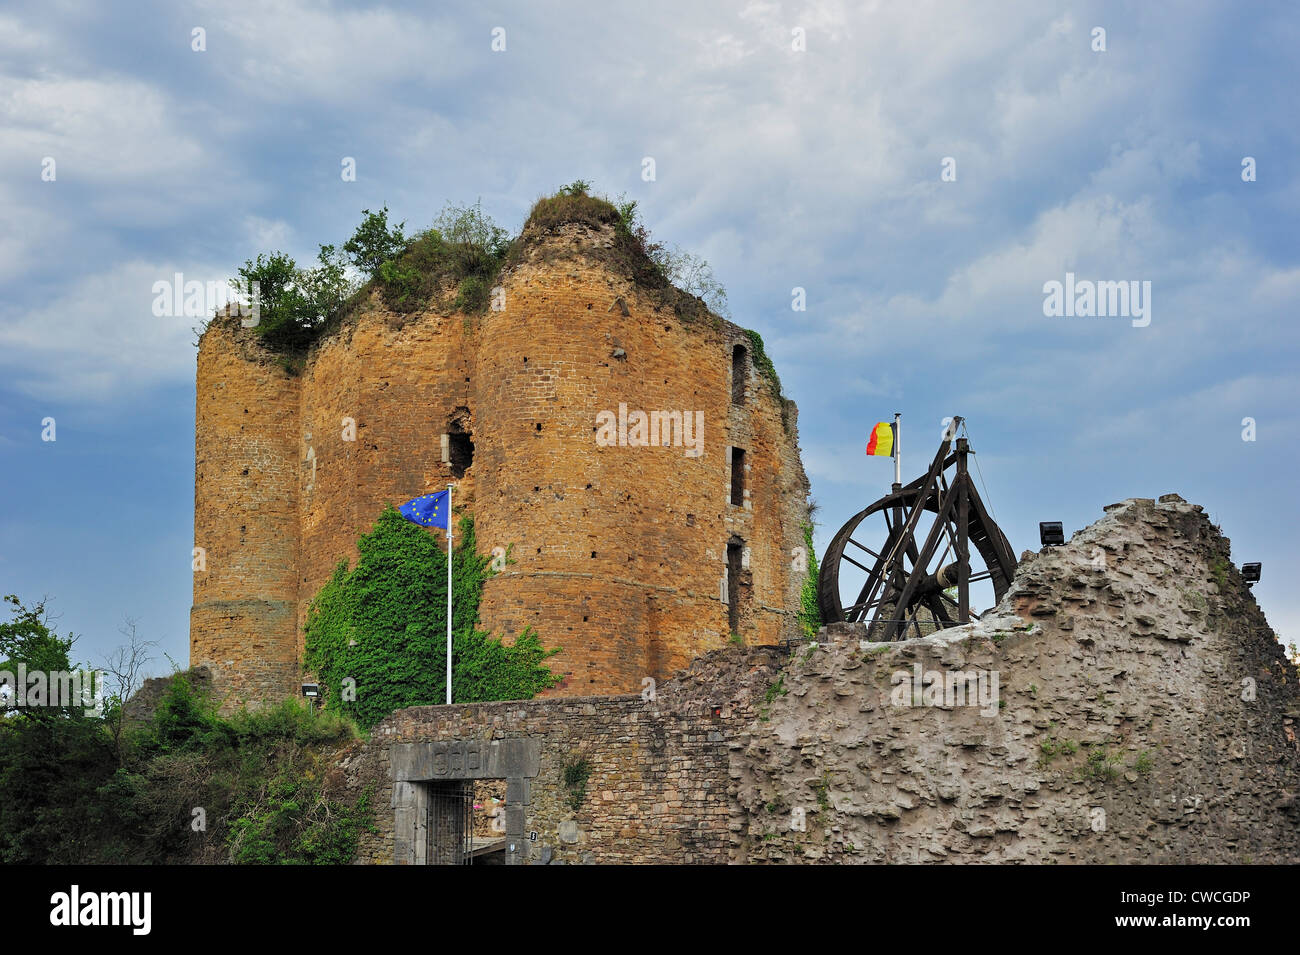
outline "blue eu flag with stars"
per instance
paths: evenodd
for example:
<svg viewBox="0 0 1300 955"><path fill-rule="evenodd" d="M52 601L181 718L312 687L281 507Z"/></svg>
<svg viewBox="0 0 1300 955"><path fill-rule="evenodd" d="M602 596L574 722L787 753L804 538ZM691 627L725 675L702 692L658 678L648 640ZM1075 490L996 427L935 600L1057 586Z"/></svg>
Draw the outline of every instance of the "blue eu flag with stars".
<svg viewBox="0 0 1300 955"><path fill-rule="evenodd" d="M408 521L424 527L446 528L448 519L448 491L444 490L436 493L419 496L401 505L398 510Z"/></svg>

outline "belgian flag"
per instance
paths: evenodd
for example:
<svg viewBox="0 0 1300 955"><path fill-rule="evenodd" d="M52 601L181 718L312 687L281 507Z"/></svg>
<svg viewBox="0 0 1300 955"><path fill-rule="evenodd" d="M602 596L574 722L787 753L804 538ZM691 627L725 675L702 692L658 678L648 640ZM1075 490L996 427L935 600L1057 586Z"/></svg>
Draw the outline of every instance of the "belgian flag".
<svg viewBox="0 0 1300 955"><path fill-rule="evenodd" d="M871 433L866 449L866 455L871 456L882 456L893 457L895 442L894 427L893 423L881 422L875 425Z"/></svg>

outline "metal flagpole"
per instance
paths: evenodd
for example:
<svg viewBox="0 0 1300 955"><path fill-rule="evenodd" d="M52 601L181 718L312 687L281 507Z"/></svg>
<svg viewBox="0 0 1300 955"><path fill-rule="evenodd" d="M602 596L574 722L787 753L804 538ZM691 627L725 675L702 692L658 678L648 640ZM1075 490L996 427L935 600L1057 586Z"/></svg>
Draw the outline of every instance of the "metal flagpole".
<svg viewBox="0 0 1300 955"><path fill-rule="evenodd" d="M894 440L895 490L901 489L901 413L895 413L894 418Z"/></svg>
<svg viewBox="0 0 1300 955"><path fill-rule="evenodd" d="M446 526L447 534L447 632L446 671L446 704L452 704L452 555L453 547L452 524L452 494L453 486L449 484L447 496Z"/></svg>

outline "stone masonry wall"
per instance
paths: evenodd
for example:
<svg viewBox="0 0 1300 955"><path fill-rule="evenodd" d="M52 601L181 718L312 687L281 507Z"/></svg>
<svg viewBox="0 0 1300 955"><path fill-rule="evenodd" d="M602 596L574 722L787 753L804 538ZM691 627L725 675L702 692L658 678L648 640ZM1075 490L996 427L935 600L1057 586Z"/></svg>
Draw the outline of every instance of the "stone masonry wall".
<svg viewBox="0 0 1300 955"><path fill-rule="evenodd" d="M348 755L341 774L352 797L365 785L375 787L379 834L367 835L358 861L387 863L402 854L394 832L403 811L392 753L411 779L411 747L453 741L534 747L536 770L506 803L518 839L515 862L755 862L1300 863L1300 686L1267 622L1230 560L1229 545L1198 508L1168 494L1159 500L1126 500L1062 547L1024 555L1011 589L999 607L976 624L893 645L861 642L862 626L825 627L816 644L793 649L729 647L706 654L649 700L629 696L409 709L392 715ZM594 766L586 800L577 812L566 805L562 767L580 756ZM932 674L973 676L970 699L935 694Z"/></svg>
<svg viewBox="0 0 1300 955"><path fill-rule="evenodd" d="M292 378L266 356L251 333L232 320L214 321L202 338L199 358L195 545L208 548L208 570L196 574L190 662L210 664L234 699L272 699L295 692L307 607L340 559L355 560L355 544L385 505L444 488L454 480L440 443L453 422L473 434L474 462L456 487L456 505L472 509L481 548L510 548L512 562L484 587L482 625L510 640L531 625L546 645L564 648L550 665L567 677L550 695L638 692L645 677L662 680L729 637L725 582L728 540L744 543L747 561L740 578L740 636L749 644L772 644L794 631L801 577L790 555L801 545L808 487L798 456L795 408L781 402L753 364L752 344L742 329L715 317L688 321L588 253L613 240L609 232L567 225L556 234L530 237L529 254L503 278L505 308L478 316L389 313L376 297L343 330L315 346L301 375ZM597 446L596 415L632 411L704 412L703 454L688 457L683 447ZM745 447L748 470L744 505L731 504L730 446ZM732 403L732 347L746 348L744 401ZM345 418L355 422L356 441L344 440Z"/></svg>
<svg viewBox="0 0 1300 955"><path fill-rule="evenodd" d="M1067 546L1026 555L997 614L972 626L894 645L859 643L860 630L845 624L823 630L824 644L793 659L769 716L741 732L737 797L749 823L733 850L737 862L1294 863L1300 861L1300 754L1297 676L1229 557L1229 546L1198 508L1168 496L1113 505L1104 519L1074 536ZM912 684L924 690L925 672L998 674L998 692L992 705L907 705ZM796 809L803 809L804 832L790 828Z"/></svg>
<svg viewBox="0 0 1300 955"><path fill-rule="evenodd" d="M654 700L625 696L408 708L384 720L340 762L345 782L337 794L352 801L367 787L372 790L377 832L363 834L358 862L377 864L410 861L413 824L406 809L419 804L410 781L506 777L506 815L511 862L522 864L605 863L726 863L735 819L729 792L731 751L728 726L754 717L753 688L760 692L774 680L781 653L772 648L728 648L705 655L681 678L659 687ZM575 810L574 791L565 785L565 768L585 759L592 771Z"/></svg>
<svg viewBox="0 0 1300 955"><path fill-rule="evenodd" d="M198 357L196 427L194 601L191 614L190 666L211 668L215 695L229 705L287 695L299 677L299 658L293 638L298 612L298 495L301 482L297 424L299 384L247 340L220 329L208 331Z"/></svg>

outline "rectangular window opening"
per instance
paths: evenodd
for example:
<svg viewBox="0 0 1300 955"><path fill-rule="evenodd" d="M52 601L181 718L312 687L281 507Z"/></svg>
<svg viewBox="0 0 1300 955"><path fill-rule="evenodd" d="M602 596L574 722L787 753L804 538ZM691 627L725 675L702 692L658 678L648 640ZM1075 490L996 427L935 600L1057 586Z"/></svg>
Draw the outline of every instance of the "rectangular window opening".
<svg viewBox="0 0 1300 955"><path fill-rule="evenodd" d="M731 452L731 504L743 507L746 482L745 468L746 454L743 449L732 447Z"/></svg>

